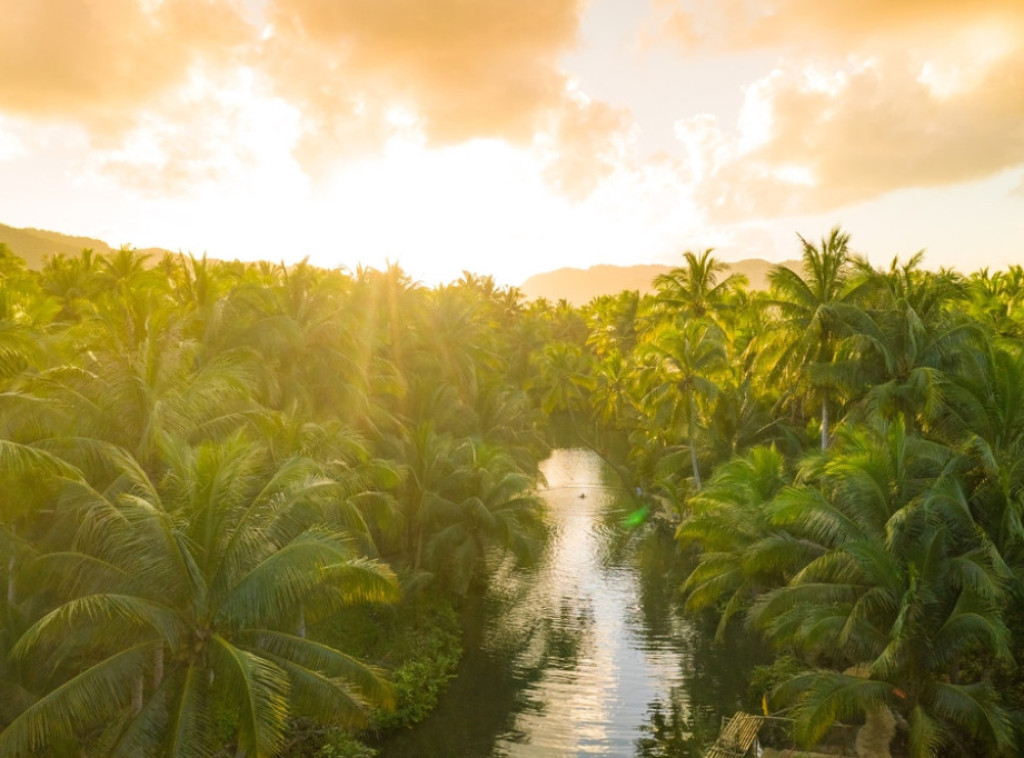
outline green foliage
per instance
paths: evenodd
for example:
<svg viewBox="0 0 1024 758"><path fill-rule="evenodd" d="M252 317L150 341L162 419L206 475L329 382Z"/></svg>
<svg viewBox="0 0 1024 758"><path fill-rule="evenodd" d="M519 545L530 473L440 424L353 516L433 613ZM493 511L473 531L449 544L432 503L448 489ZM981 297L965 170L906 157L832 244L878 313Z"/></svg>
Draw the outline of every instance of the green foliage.
<svg viewBox="0 0 1024 758"><path fill-rule="evenodd" d="M431 604L426 612L401 629L392 640L382 662L388 666L395 693L395 709L376 714L375 725L381 729L408 728L419 722L433 710L438 698L454 675L462 654L461 631L457 615L452 607L438 601Z"/></svg>
<svg viewBox="0 0 1024 758"><path fill-rule="evenodd" d="M313 756L313 758L373 758L378 755L378 751L367 746L354 737L341 732L337 732L332 734Z"/></svg>
<svg viewBox="0 0 1024 758"><path fill-rule="evenodd" d="M805 670L805 665L794 656L784 654L778 656L769 664L756 666L751 674L750 687L751 692L757 696L765 696L782 684L793 679ZM774 709L774 704L766 699L770 711Z"/></svg>
<svg viewBox="0 0 1024 758"><path fill-rule="evenodd" d="M398 267L349 273L296 265L226 263L166 254L161 259L127 249L52 256L37 273L0 248L0 484L8 494L0 504L0 752L108 755L213 755L226 751L271 756L285 750L299 721L308 735L333 735L326 749L345 755L356 749L331 727L359 723L393 705L395 689L360 654L395 670L404 721L419 718L458 660L458 635L435 613L417 635L430 643L420 657L390 658L384 651L404 648L401 628L385 621L374 632L384 650L359 649L327 623L347 609L398 600L397 571L457 594L482 583L505 549L527 559L538 511L531 495L543 446L537 407L527 396L525 371L549 334L582 341L583 318L571 308L528 313L517 291L471 275L451 286L429 290L412 282Z"/></svg>
<svg viewBox="0 0 1024 758"><path fill-rule="evenodd" d="M733 620L744 619L777 646L781 659L759 675L774 710L785 705L797 717L797 733L812 743L838 718L857 719L883 705L898 713L902 739L914 755L1011 755L1018 734L1021 627L1008 616L1024 596L1023 433L1021 394L1021 271L968 276L923 270L920 255L878 269L849 253L849 236L836 227L817 244L801 238L802 267L775 267L767 296L752 296L737 285L719 286L715 275L721 268L708 252L685 254L686 266L659 280L659 292L643 311L609 298L594 303L592 347L601 358L591 402L599 419L631 439L630 460L645 490L672 502L681 518L676 539L698 557L683 586L689 610L716 613L720 640ZM614 337L627 325L636 342L619 342Z"/></svg>
<svg viewBox="0 0 1024 758"><path fill-rule="evenodd" d="M918 256L877 269L849 253L849 237L837 227L817 244L801 239L802 267L773 269L770 293L751 293L706 251L684 254L684 266L659 279L656 296L601 297L583 309L539 300L525 305L519 292L474 275L432 290L416 284L397 266L353 272L165 256L159 261L130 249L53 256L38 273L0 249L0 553L0 753L212 755L227 749L270 755L281 752L298 717L308 718L325 751L358 755L361 748L332 727L342 713L356 720L395 698L396 712L372 711L381 725L404 728L429 710L459 658L458 623L430 591L457 598L487 584L489 574L509 553L528 563L543 527L532 490L552 419L573 422L573 435L621 456L655 512L678 520L677 539L699 556L684 586L689 608L719 614L719 635L742 617L793 660L763 674L792 705L801 735L813 742L835 718L857 718L882 705L896 712L911 755L1013 755L1021 700L1022 600L1024 596L1024 272L927 272ZM398 574L414 592L393 612L365 603L396 599ZM393 691L360 658L391 671Z"/></svg>

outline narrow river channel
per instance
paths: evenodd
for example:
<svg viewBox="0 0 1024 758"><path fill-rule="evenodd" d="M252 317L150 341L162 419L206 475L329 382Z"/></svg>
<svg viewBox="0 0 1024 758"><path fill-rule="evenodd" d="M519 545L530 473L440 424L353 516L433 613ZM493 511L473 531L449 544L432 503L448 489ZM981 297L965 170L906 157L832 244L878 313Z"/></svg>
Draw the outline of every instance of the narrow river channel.
<svg viewBox="0 0 1024 758"><path fill-rule="evenodd" d="M637 503L621 495L598 456L588 450L558 449L542 465L551 535L545 554L533 569L501 578L479 608L477 621L468 632L466 657L435 713L419 726L380 745L381 758L445 757L450 758L599 756L676 757L695 755L716 735L720 716L750 702L749 673L759 651L740 638L716 646L705 630L681 617L677 603L678 571L673 572L671 540L648 525L627 535L628 514Z"/></svg>

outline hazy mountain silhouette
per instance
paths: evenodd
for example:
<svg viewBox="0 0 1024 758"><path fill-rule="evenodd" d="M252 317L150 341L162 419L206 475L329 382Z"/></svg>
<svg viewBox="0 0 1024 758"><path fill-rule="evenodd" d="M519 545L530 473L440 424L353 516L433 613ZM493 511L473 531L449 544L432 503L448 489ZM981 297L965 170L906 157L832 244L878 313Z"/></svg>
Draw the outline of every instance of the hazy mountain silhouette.
<svg viewBox="0 0 1024 758"><path fill-rule="evenodd" d="M575 305L582 305L601 294L616 294L624 290L638 290L642 293L653 293L653 280L659 275L674 268L666 265L649 264L631 266L597 265L587 269L565 268L530 276L519 287L530 300L542 297L555 301L563 298ZM25 261L30 269L41 269L47 256L61 254L76 258L84 248L90 248L96 253L105 255L115 252L115 248L99 239L31 228L17 228L0 224L0 242ZM774 264L761 259L748 259L728 264L732 270L746 275L752 288L767 288L767 274ZM151 265L169 251L162 248L144 248L137 252L152 255ZM799 261L785 261L784 265L799 267Z"/></svg>
<svg viewBox="0 0 1024 758"><path fill-rule="evenodd" d="M575 305L582 305L599 295L616 294L624 290L639 290L642 294L654 292L653 281L659 275L670 271L675 267L666 265L648 264L631 266L599 265L586 269L566 268L530 276L519 287L529 299L545 298L554 302L563 298ZM740 261L727 263L731 272L745 274L752 289L766 289L768 285L768 273L775 264L762 259L748 259ZM797 261L785 261L781 264L799 270L801 263Z"/></svg>
<svg viewBox="0 0 1024 758"><path fill-rule="evenodd" d="M88 248L99 254L108 254L116 251L109 244L99 239L65 234L32 228L16 228L0 224L0 243L6 244L9 249L24 260L29 269L41 269L47 256L55 254L63 254L70 257L77 257L83 249ZM147 248L137 250L141 253L154 255L154 260L167 251L161 248Z"/></svg>

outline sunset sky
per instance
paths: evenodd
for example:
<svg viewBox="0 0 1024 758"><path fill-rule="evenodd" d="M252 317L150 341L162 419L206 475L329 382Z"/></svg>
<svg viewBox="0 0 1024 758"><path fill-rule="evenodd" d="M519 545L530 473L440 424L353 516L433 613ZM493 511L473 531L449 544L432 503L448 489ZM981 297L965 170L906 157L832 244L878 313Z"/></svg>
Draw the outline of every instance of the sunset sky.
<svg viewBox="0 0 1024 758"><path fill-rule="evenodd" d="M95 236L115 245L158 246L221 258L310 260L322 266L395 263L426 283L454 279L466 268L514 285L539 270L604 263L677 263L682 250L715 247L724 260L797 258L796 232L815 239L837 222L852 234L852 246L879 264L926 248L928 265L970 269L1024 262L1024 0L163 0L4 0L0 21L0 223Z"/></svg>

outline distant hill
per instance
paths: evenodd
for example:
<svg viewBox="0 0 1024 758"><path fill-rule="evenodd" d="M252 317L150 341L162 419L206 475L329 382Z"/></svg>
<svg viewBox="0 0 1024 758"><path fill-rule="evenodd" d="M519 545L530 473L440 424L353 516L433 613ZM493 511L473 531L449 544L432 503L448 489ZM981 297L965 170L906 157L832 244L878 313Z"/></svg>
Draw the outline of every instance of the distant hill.
<svg viewBox="0 0 1024 758"><path fill-rule="evenodd" d="M76 257L84 248L92 248L94 252L106 254L114 251L107 243L97 239L67 235L43 230L28 228L16 228L0 224L0 243L4 243L14 253L25 260L28 267L32 269L42 268L45 257L54 254L63 254Z"/></svg>
<svg viewBox="0 0 1024 758"><path fill-rule="evenodd" d="M54 254L62 254L76 258L84 248L89 248L98 254L108 254L116 251L108 243L94 238L75 236L49 231L30 228L16 228L0 224L0 243L4 243L14 253L26 261L28 268L37 270L42 268L45 258ZM153 255L154 259L169 251L159 248L138 249L140 253Z"/></svg>
<svg viewBox="0 0 1024 758"><path fill-rule="evenodd" d="M616 294L624 290L638 290L642 293L654 292L653 281L657 276L674 268L666 265L648 264L631 266L597 265L588 269L564 268L531 276L519 287L530 300L543 297L553 301L563 298L575 305L582 305L601 294ZM115 252L115 248L102 240L31 228L17 228L0 224L0 242L25 261L30 269L40 270L47 256L58 253L76 258L85 247L104 255ZM763 289L767 287L767 274L774 264L761 259L748 259L728 264L731 270L746 275L752 288ZM137 252L153 255L149 264L155 263L167 250L160 248L144 248ZM797 261L786 261L783 265L798 266Z"/></svg>
<svg viewBox="0 0 1024 758"><path fill-rule="evenodd" d="M653 281L656 277L672 270L672 266L652 264L629 266L599 265L587 269L565 268L531 276L521 284L520 288L529 299L545 298L554 302L562 298L575 305L582 305L599 295L616 294L625 290L638 290L643 294L654 293ZM768 285L768 273L775 264L761 259L748 259L728 264L731 272L740 273L747 276L751 289L766 289ZM797 267L801 264L797 261L784 261L782 265Z"/></svg>

